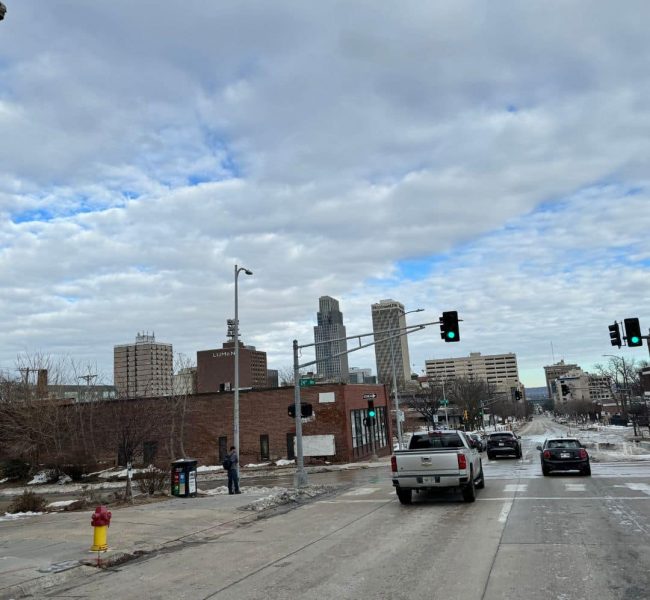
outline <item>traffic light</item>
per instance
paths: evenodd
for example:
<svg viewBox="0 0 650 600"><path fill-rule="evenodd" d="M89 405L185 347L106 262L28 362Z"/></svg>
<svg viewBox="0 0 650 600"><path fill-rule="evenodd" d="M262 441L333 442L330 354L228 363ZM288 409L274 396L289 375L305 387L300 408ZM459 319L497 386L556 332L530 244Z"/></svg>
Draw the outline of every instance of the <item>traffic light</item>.
<svg viewBox="0 0 650 600"><path fill-rule="evenodd" d="M627 345L630 347L637 347L642 346L643 343L642 338L639 320L638 318L628 318L624 319L626 339L627 339Z"/></svg>
<svg viewBox="0 0 650 600"><path fill-rule="evenodd" d="M622 342L619 323L615 321L612 325L609 326L610 342L612 346L616 346L620 348L622 346Z"/></svg>
<svg viewBox="0 0 650 600"><path fill-rule="evenodd" d="M446 342L458 342L460 339L458 319L458 315L457 311L448 311L443 313L440 319L440 324L441 338Z"/></svg>
<svg viewBox="0 0 650 600"><path fill-rule="evenodd" d="M521 397L521 393L519 389L515 389L515 399L516 401L520 401L522 396Z"/></svg>
<svg viewBox="0 0 650 600"><path fill-rule="evenodd" d="M301 417L306 418L312 416L313 410L312 404L308 403L301 403ZM295 404L293 403L288 406L288 414L290 418L295 418L296 414L295 409Z"/></svg>
<svg viewBox="0 0 650 600"><path fill-rule="evenodd" d="M368 419L370 419L374 420L376 416L376 410L374 406L374 399L368 399L367 402L368 404L367 409L367 413Z"/></svg>

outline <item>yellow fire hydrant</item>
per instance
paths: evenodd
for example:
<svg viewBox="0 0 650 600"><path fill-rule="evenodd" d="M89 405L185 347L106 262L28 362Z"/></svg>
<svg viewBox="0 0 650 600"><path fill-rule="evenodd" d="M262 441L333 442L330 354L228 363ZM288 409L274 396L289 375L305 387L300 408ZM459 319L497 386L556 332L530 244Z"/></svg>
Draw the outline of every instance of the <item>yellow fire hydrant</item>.
<svg viewBox="0 0 650 600"><path fill-rule="evenodd" d="M105 506L98 506L95 510L91 518L91 524L94 528L93 543L90 551L105 551L108 549L107 538L107 528L109 527L112 514Z"/></svg>

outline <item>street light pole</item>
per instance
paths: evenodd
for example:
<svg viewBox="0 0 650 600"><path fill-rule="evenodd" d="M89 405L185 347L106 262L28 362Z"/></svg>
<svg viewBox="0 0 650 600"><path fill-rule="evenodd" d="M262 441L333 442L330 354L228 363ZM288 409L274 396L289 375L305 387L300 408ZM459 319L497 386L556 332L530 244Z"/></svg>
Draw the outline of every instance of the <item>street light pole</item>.
<svg viewBox="0 0 650 600"><path fill-rule="evenodd" d="M239 473L240 443L239 418L239 340L238 317L238 279L239 273L243 271L246 275L252 275L253 272L243 267L239 267L235 263L234 272L235 295L234 297L235 307L234 330L235 351L234 358L234 379L233 428L234 444L238 459L237 470Z"/></svg>

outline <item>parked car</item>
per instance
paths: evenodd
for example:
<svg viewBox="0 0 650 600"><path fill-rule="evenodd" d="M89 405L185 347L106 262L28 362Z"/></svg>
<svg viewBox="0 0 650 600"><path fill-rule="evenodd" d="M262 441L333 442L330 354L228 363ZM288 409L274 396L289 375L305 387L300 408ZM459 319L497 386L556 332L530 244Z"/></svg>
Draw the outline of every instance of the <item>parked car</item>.
<svg viewBox="0 0 650 600"><path fill-rule="evenodd" d="M577 438L554 438L545 440L543 446L538 444L537 448L540 452L542 472L544 476L555 470L576 470L587 476L591 475L590 463L589 456L585 448Z"/></svg>
<svg viewBox="0 0 650 600"><path fill-rule="evenodd" d="M509 455L518 458L522 458L522 453L520 437L509 431L501 431L488 434L486 451L489 459L493 459L498 456L505 456Z"/></svg>
<svg viewBox="0 0 650 600"><path fill-rule="evenodd" d="M477 490L485 486L481 457L475 443L469 439L464 432L453 430L438 430L430 432L414 434L410 441L408 450L395 451L391 459L392 481L401 504L411 504L413 490L422 491L431 489L452 487L460 489L466 502L474 502Z"/></svg>

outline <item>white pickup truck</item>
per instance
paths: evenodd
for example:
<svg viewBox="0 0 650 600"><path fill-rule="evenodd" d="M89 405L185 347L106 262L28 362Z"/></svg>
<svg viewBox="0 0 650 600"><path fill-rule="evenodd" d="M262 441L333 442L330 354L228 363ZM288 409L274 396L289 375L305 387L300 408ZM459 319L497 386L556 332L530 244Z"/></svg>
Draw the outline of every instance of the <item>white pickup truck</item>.
<svg viewBox="0 0 650 600"><path fill-rule="evenodd" d="M485 487L481 457L474 441L461 431L449 430L438 430L430 432L417 433L412 436L408 450L397 450L391 458L392 481L401 504L410 504L412 500L412 491L454 487L459 488L466 502L473 502L476 497L476 489Z"/></svg>

